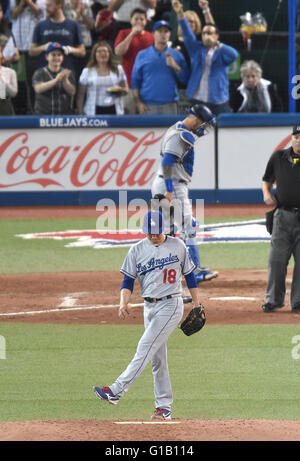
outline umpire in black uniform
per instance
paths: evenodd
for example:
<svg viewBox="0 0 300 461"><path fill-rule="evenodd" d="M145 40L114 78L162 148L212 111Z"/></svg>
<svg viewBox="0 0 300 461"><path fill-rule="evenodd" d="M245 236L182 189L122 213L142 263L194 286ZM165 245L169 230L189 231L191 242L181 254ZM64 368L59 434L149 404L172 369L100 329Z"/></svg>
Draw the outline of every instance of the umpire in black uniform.
<svg viewBox="0 0 300 461"><path fill-rule="evenodd" d="M268 279L266 291L266 300L262 307L264 312L273 312L277 309L283 307L286 290L286 281L287 267L292 254L294 258L294 267L292 284L291 289L291 299L292 313L300 314L300 126L293 126L292 135L292 145L289 149L278 150L272 154L268 162L263 178L262 189L264 201L266 205L274 205L276 208L274 215L270 250L268 266ZM275 181L277 186L275 195L272 194L272 188Z"/></svg>

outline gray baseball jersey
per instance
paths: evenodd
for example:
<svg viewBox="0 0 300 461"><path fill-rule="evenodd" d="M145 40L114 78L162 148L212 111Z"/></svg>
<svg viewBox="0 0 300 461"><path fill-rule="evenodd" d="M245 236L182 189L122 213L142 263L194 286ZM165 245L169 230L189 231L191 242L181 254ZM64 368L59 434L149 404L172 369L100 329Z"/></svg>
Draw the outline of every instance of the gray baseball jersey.
<svg viewBox="0 0 300 461"><path fill-rule="evenodd" d="M134 357L123 372L110 387L111 391L116 395L123 396L136 380L151 360L154 384L155 407L170 410L173 399L167 361L167 351L168 337L177 326L183 314L183 303L181 295L182 288L181 283L182 275L187 275L194 270L194 265L191 260L184 242L176 238L167 236L165 240L161 245L155 246L146 238L133 245L129 251L120 270L124 274L139 280L143 298L164 298L159 301L151 303L145 300L144 309L144 322L145 330L139 342ZM164 296L175 295L166 300Z"/></svg>
<svg viewBox="0 0 300 461"><path fill-rule="evenodd" d="M191 260L186 246L183 241L173 237L167 236L165 241L160 246L155 246L146 238L133 245L129 251L120 270L122 273L139 280L143 297L147 297L158 298L173 294L181 294L182 288L182 275L187 275L193 271L195 267Z"/></svg>
<svg viewBox="0 0 300 461"><path fill-rule="evenodd" d="M181 122L178 122L169 128L163 138L161 146L161 155L168 153L175 155L178 159L176 163L174 164L172 178L175 180L183 180L190 183L193 171L194 155L194 151L193 147L197 138L192 132L187 130ZM158 172L158 176L163 175L163 173L161 165Z"/></svg>

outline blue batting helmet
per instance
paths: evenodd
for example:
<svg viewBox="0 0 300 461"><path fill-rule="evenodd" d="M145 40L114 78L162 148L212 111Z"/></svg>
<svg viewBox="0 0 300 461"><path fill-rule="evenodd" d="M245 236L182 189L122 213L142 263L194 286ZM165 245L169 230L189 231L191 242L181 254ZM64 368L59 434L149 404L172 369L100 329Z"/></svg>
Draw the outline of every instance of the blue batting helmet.
<svg viewBox="0 0 300 461"><path fill-rule="evenodd" d="M215 125L216 124L216 120L215 116L208 107L203 104L198 104L191 106L188 110L187 108L187 113L193 115L203 122L204 125L201 126L196 130L193 132L199 137L203 136L205 133L205 125L207 124L211 126L211 127Z"/></svg>
<svg viewBox="0 0 300 461"><path fill-rule="evenodd" d="M159 234L163 232L164 226L164 221L163 216L161 212L156 210L151 210L146 213L144 217L143 223L142 230L145 234Z"/></svg>
<svg viewBox="0 0 300 461"><path fill-rule="evenodd" d="M202 120L202 121L214 126L216 122L215 117L215 116L208 107L203 104L195 104L188 109L188 113L189 113Z"/></svg>

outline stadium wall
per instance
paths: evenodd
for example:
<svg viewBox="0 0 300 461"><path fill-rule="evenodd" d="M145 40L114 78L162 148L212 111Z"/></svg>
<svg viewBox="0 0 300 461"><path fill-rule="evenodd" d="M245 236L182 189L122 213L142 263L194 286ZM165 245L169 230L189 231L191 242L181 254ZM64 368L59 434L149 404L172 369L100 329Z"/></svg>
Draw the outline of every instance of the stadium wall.
<svg viewBox="0 0 300 461"><path fill-rule="evenodd" d="M51 205L94 205L102 198L112 199L117 204L120 200L120 195L128 201L139 198L149 201L151 183L160 163L160 143L165 130L181 117L175 116L128 116L86 117L82 116L46 117L26 116L22 117L0 117L1 140L0 145L0 206ZM196 144L195 167L190 189L190 196L192 200L203 198L207 204L219 203L230 204L245 203L249 204L262 203L261 184L262 176L269 156L275 149L289 147L291 139L291 126L300 123L298 114L241 114L224 114L218 117L217 127Z"/></svg>

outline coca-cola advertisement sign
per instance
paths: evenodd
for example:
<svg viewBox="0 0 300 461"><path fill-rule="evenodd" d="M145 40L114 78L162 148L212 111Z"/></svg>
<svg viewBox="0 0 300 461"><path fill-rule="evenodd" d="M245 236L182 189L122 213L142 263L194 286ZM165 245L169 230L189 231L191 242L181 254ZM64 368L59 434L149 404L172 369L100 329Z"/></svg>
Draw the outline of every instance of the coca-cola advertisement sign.
<svg viewBox="0 0 300 461"><path fill-rule="evenodd" d="M39 191L124 190L150 190L152 182L161 162L161 140L168 127L111 127L103 125L98 127L82 126L63 127L58 124L59 120L55 120L59 126L52 127L44 125L38 128L2 128L0 142L0 192L23 191ZM194 172L189 188L197 190L214 190L218 181L218 189L260 189L262 176L269 158L274 150L289 147L291 139L291 127L272 127L218 128L218 136L216 141L214 130L195 143L195 155Z"/></svg>
<svg viewBox="0 0 300 461"><path fill-rule="evenodd" d="M84 189L89 190L100 189L149 189L160 162L160 143L166 128L122 129L115 129L103 128L98 130L85 128L70 130L40 129L2 130L0 149L0 190L65 190Z"/></svg>

